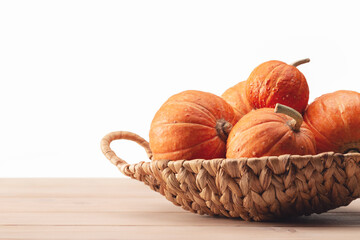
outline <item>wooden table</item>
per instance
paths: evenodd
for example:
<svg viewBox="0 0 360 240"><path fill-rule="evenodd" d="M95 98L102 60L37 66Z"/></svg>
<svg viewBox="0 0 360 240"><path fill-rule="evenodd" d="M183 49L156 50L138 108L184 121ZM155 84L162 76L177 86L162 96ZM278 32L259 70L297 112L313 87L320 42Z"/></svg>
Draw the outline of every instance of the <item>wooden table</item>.
<svg viewBox="0 0 360 240"><path fill-rule="evenodd" d="M124 239L128 240L137 239L246 239L360 239L360 199L347 206L319 215L315 214L307 217L300 217L281 222L261 223L216 217L202 216L188 212L174 205L158 193L154 192L144 184L131 179L112 178L95 179L36 179L0 179L0 239L108 239Z"/></svg>

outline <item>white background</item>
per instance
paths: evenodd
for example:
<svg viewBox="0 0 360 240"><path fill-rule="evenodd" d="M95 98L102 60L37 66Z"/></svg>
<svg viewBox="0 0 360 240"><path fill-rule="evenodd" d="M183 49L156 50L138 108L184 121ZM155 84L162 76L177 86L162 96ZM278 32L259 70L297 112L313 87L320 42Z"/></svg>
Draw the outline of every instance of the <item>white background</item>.
<svg viewBox="0 0 360 240"><path fill-rule="evenodd" d="M310 101L322 94L340 89L360 91L360 19L359 8L355 1L147 1L62 1L0 1L0 8L0 177L122 177L121 173L102 155L99 146L100 139L109 131L124 130L135 132L147 139L151 120L160 105L170 96L184 90L193 89L211 92L220 95L229 87L247 78L254 67L265 61L275 59L290 63L299 59L309 57L311 62L298 68L306 76L310 89ZM111 144L115 151L130 163L146 160L145 152L136 144L122 141Z"/></svg>

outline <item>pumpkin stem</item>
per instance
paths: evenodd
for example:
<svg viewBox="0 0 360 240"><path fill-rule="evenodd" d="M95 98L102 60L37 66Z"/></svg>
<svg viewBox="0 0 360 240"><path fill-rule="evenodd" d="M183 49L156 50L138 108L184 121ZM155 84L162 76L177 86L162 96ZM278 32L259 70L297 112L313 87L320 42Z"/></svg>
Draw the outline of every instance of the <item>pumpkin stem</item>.
<svg viewBox="0 0 360 240"><path fill-rule="evenodd" d="M295 66L293 67L296 67L302 64L310 62L310 59L308 58L304 59L302 59L295 62L289 65Z"/></svg>
<svg viewBox="0 0 360 240"><path fill-rule="evenodd" d="M287 115L293 118L288 124L295 132L298 132L303 122L303 118L301 114L299 112L294 109L284 105L277 103L275 107L275 113L282 113Z"/></svg>
<svg viewBox="0 0 360 240"><path fill-rule="evenodd" d="M360 152L359 149L355 148L353 149L349 149L344 152L345 153L359 153Z"/></svg>
<svg viewBox="0 0 360 240"><path fill-rule="evenodd" d="M346 143L338 149L339 151L337 152L344 153L360 153L360 142L349 142L351 143Z"/></svg>
<svg viewBox="0 0 360 240"><path fill-rule="evenodd" d="M233 126L232 125L232 124L223 119L218 119L220 120L217 120L215 128L216 128L217 134L221 140L222 140L226 143L228 136Z"/></svg>

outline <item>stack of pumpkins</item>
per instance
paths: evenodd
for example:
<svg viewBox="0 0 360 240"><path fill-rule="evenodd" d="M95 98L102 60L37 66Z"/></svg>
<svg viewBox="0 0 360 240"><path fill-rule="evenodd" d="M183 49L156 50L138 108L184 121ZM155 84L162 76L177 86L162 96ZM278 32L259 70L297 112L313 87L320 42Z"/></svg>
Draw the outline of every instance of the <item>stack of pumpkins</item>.
<svg viewBox="0 0 360 240"><path fill-rule="evenodd" d="M155 115L150 127L149 141L153 156L153 160L165 159L170 160L177 160L254 157L269 156L277 156L285 154L300 155L313 155L318 153L330 151L344 153L360 150L360 117L356 114L360 113L360 94L353 91L342 90L320 96L308 106L309 94L309 89L305 76L297 69L298 65L308 62L308 58L289 65L283 62L273 60L261 64L254 69L247 80L239 83L225 91L220 97L210 93L192 90L182 92L172 96L164 103Z"/></svg>

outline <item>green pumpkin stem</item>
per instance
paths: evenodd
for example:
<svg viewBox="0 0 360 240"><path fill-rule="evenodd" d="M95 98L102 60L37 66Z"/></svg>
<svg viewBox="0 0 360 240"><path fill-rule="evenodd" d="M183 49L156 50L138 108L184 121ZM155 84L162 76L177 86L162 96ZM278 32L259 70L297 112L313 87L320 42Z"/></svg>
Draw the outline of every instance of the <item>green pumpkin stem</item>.
<svg viewBox="0 0 360 240"><path fill-rule="evenodd" d="M292 108L281 104L277 103L275 107L275 113L282 113L287 115L293 118L292 120L288 122L288 124L295 132L299 132L301 126L303 122L303 118L301 114L299 112Z"/></svg>
<svg viewBox="0 0 360 240"><path fill-rule="evenodd" d="M310 62L310 59L308 58L304 59L302 59L295 62L289 65L295 66L293 67L296 67L302 64Z"/></svg>

